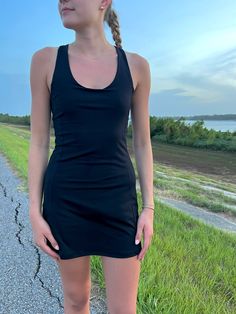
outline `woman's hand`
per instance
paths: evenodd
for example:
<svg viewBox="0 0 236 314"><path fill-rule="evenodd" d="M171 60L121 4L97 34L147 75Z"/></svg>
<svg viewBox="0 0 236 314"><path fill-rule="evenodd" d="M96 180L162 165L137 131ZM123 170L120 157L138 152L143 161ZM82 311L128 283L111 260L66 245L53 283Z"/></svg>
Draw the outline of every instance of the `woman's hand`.
<svg viewBox="0 0 236 314"><path fill-rule="evenodd" d="M46 253L50 255L53 259L58 260L60 259L60 256L49 247L46 243L46 238L50 241L53 247L58 251L59 247L55 239L52 234L52 233L48 224L42 216L41 214L32 214L34 215L30 215L30 218L33 234L35 244L39 247Z"/></svg>
<svg viewBox="0 0 236 314"><path fill-rule="evenodd" d="M153 234L153 225L154 211L151 209L147 207L146 209L145 206L140 214L140 215L138 220L136 238L135 236L135 242L137 245L141 240L142 233L143 231L144 239L144 244L138 256L138 260L139 258L141 262L142 261L151 242ZM138 239L138 242L136 242L137 241Z"/></svg>

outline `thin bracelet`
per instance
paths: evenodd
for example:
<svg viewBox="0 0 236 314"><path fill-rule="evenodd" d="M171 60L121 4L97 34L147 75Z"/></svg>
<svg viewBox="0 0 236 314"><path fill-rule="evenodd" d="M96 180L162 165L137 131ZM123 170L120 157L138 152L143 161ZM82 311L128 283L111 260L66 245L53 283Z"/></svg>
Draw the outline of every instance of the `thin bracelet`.
<svg viewBox="0 0 236 314"><path fill-rule="evenodd" d="M149 208L153 210L154 212L154 208L150 206L142 206L142 209L147 208Z"/></svg>
<svg viewBox="0 0 236 314"><path fill-rule="evenodd" d="M150 207L154 209L155 205L153 204L143 204L142 207Z"/></svg>

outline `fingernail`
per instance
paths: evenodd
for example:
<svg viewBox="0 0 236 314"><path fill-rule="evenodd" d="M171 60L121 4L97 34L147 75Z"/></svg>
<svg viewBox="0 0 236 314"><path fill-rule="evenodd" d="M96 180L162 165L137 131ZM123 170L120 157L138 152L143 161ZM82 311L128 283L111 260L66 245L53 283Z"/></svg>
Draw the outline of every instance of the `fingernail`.
<svg viewBox="0 0 236 314"><path fill-rule="evenodd" d="M139 242L139 240L137 238L135 241L136 246Z"/></svg>
<svg viewBox="0 0 236 314"><path fill-rule="evenodd" d="M59 246L57 245L53 246L55 247L55 249L59 250Z"/></svg>

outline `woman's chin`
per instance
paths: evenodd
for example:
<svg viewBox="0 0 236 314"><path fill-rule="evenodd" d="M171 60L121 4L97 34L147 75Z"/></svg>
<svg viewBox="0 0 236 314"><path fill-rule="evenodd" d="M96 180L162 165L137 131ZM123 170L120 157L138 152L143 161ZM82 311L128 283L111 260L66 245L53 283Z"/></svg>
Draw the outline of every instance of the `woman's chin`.
<svg viewBox="0 0 236 314"><path fill-rule="evenodd" d="M77 26L78 28L78 23L74 23L72 20L68 19L62 19L63 26L66 28L71 29L76 29Z"/></svg>

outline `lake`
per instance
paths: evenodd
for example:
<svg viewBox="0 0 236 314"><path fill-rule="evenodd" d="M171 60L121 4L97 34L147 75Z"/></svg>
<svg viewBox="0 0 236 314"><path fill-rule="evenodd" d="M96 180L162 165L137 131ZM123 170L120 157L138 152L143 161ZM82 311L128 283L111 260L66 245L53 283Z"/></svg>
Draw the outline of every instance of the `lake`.
<svg viewBox="0 0 236 314"><path fill-rule="evenodd" d="M217 131L225 131L229 130L231 132L236 131L236 121L230 120L204 120L204 126L209 129L213 129ZM190 125L194 123L196 121L190 120L185 120L185 123Z"/></svg>

